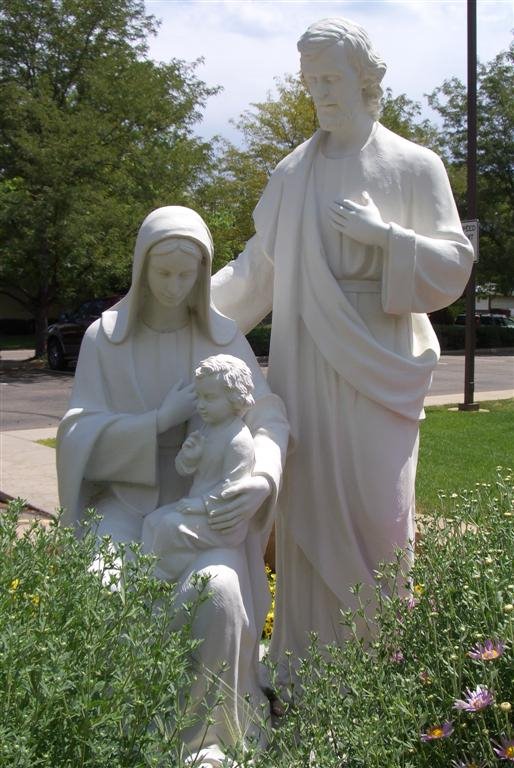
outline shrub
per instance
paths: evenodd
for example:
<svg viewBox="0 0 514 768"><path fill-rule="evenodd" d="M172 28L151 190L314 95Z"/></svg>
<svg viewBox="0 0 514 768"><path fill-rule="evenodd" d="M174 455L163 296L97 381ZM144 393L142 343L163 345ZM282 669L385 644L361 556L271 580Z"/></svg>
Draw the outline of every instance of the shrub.
<svg viewBox="0 0 514 768"><path fill-rule="evenodd" d="M276 730L269 732L270 744L266 752L240 751L236 765L263 768L452 768L476 765L491 768L513 759L514 741L512 718L514 676L514 489L512 471L501 470L496 483L480 483L471 491L452 494L438 517L422 518L409 599L399 595L406 583L398 562L385 566L377 576L372 637L366 644L356 636L355 628L369 612L369 604L342 616L350 637L344 647L320 647L313 636L309 655L301 662L285 716ZM152 561L135 551L133 562L125 562L119 591L111 591L89 568L97 541L90 531L80 543L71 532L53 525L48 532L36 527L17 541L14 508L0 523L0 548L3 567L0 577L0 767L79 768L183 767L179 730L193 717L187 695L192 679L190 660L194 646L187 624L171 634L169 626L174 590L151 577ZM105 544L106 569L113 565L113 556ZM380 584L390 587L385 598Z"/></svg>
<svg viewBox="0 0 514 768"><path fill-rule="evenodd" d="M197 605L186 605L179 629L170 627L176 614L173 588L152 577L152 559L141 555L135 547L127 558L123 548L114 552L106 539L100 544L104 570L100 574L89 569L99 543L91 527L86 527L84 538L79 542L72 531L53 523L47 530L36 524L19 539L16 534L18 515L24 504L16 502L0 520L0 766L12 768L141 768L151 766L184 765L179 733L194 720L188 693L193 677L191 654L197 644L191 637L190 625ZM117 590L109 583L108 571L120 556L123 560ZM198 585L199 594L205 585Z"/></svg>
<svg viewBox="0 0 514 768"><path fill-rule="evenodd" d="M498 347L510 347L514 346L514 328L504 326L486 325L476 327L476 348L487 349ZM465 343L465 326L457 325L446 325L434 324L434 329L439 340L442 350L449 350L464 349Z"/></svg>
<svg viewBox="0 0 514 768"><path fill-rule="evenodd" d="M314 639L307 659L302 662L298 674L299 698L295 694L280 728L272 736L271 752L260 757L259 768L345 768L448 768L452 766L497 766L499 758L495 750L511 751L514 668L513 661L514 619L514 532L513 479L509 471L492 486L480 485L471 493L454 494L445 518L424 519L412 577L413 591L410 599L400 598L396 589L386 600L377 588L374 640L366 645L354 636L353 627L364 614L364 605L357 615L346 614L343 618L351 638L343 648L319 648ZM397 564L388 566L378 575L379 583L404 583ZM475 712L459 708L458 700L468 700L468 690L475 693L475 705L486 704Z"/></svg>

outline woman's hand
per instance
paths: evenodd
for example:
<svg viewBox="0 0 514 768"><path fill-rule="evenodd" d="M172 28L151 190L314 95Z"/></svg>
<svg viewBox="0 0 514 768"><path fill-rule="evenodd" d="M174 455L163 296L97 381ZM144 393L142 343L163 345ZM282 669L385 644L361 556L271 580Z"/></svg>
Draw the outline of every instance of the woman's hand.
<svg viewBox="0 0 514 768"><path fill-rule="evenodd" d="M157 413L157 420L158 432L161 433L188 420L192 416L196 409L197 398L194 384L190 384L184 385L182 379L173 386L164 399Z"/></svg>
<svg viewBox="0 0 514 768"><path fill-rule="evenodd" d="M176 504L175 507L177 511L183 514L198 514L205 513L205 505L203 499L200 497L188 497L180 499Z"/></svg>
<svg viewBox="0 0 514 768"><path fill-rule="evenodd" d="M213 530L227 531L235 527L240 523L251 519L271 492L271 483L265 476L255 475L235 482L226 487L215 500L209 499L208 506L208 522Z"/></svg>
<svg viewBox="0 0 514 768"><path fill-rule="evenodd" d="M387 245L389 225L385 224L378 208L368 193L364 191L362 196L364 204L359 204L346 198L341 202L336 201L330 207L330 219L333 226L344 235L365 245L379 246L384 249Z"/></svg>

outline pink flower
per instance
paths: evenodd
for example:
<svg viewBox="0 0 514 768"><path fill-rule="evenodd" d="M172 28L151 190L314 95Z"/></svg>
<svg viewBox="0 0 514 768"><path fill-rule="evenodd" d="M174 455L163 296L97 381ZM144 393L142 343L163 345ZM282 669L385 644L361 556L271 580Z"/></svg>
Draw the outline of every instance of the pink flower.
<svg viewBox="0 0 514 768"><path fill-rule="evenodd" d="M476 644L471 651L468 652L468 656L476 660L482 660L486 661L493 660L501 656L505 648L505 644L501 641L494 641L490 639L487 639L484 644Z"/></svg>
<svg viewBox="0 0 514 768"><path fill-rule="evenodd" d="M502 739L501 745L494 746L494 751L500 759L509 761L514 762L514 740L510 739Z"/></svg>
<svg viewBox="0 0 514 768"><path fill-rule="evenodd" d="M393 652L390 657L390 661L394 663L400 664L400 663L404 662L405 658L403 653L402 651L398 649Z"/></svg>
<svg viewBox="0 0 514 768"><path fill-rule="evenodd" d="M413 610L419 603L420 602L418 598L413 595L409 595L406 600L406 606L409 611Z"/></svg>
<svg viewBox="0 0 514 768"><path fill-rule="evenodd" d="M445 721L443 724L430 727L425 733L420 733L420 738L422 742L426 742L440 739L449 736L453 731L453 724L449 721Z"/></svg>
<svg viewBox="0 0 514 768"><path fill-rule="evenodd" d="M476 712L484 709L490 705L494 699L493 694L484 686L478 685L474 692L468 688L466 691L466 698L455 700L453 707L459 710L463 710L469 712Z"/></svg>

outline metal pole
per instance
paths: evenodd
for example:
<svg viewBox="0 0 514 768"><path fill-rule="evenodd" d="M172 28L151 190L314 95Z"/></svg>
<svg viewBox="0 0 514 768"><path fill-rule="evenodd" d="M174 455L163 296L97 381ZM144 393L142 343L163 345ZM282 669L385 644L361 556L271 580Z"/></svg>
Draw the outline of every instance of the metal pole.
<svg viewBox="0 0 514 768"><path fill-rule="evenodd" d="M476 0L467 0L467 218L472 220L477 218L477 55L476 32ZM476 339L475 310L475 290L476 286L475 265L474 263L465 293L466 303L465 362L464 403L459 405L459 410L479 410L479 404L474 402L475 343Z"/></svg>

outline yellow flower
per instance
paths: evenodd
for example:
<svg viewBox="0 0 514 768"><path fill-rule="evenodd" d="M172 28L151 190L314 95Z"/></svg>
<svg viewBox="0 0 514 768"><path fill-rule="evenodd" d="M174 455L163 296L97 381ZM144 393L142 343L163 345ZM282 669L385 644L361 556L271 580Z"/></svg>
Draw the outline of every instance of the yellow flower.
<svg viewBox="0 0 514 768"><path fill-rule="evenodd" d="M17 590L20 584L20 578L16 578L12 580L8 591L12 594Z"/></svg>
<svg viewBox="0 0 514 768"><path fill-rule="evenodd" d="M40 596L36 594L33 594L28 596L33 605L37 607L39 605L40 601Z"/></svg>
<svg viewBox="0 0 514 768"><path fill-rule="evenodd" d="M414 592L417 596L421 596L424 592L424 585L422 584L416 584L413 586L413 590Z"/></svg>

